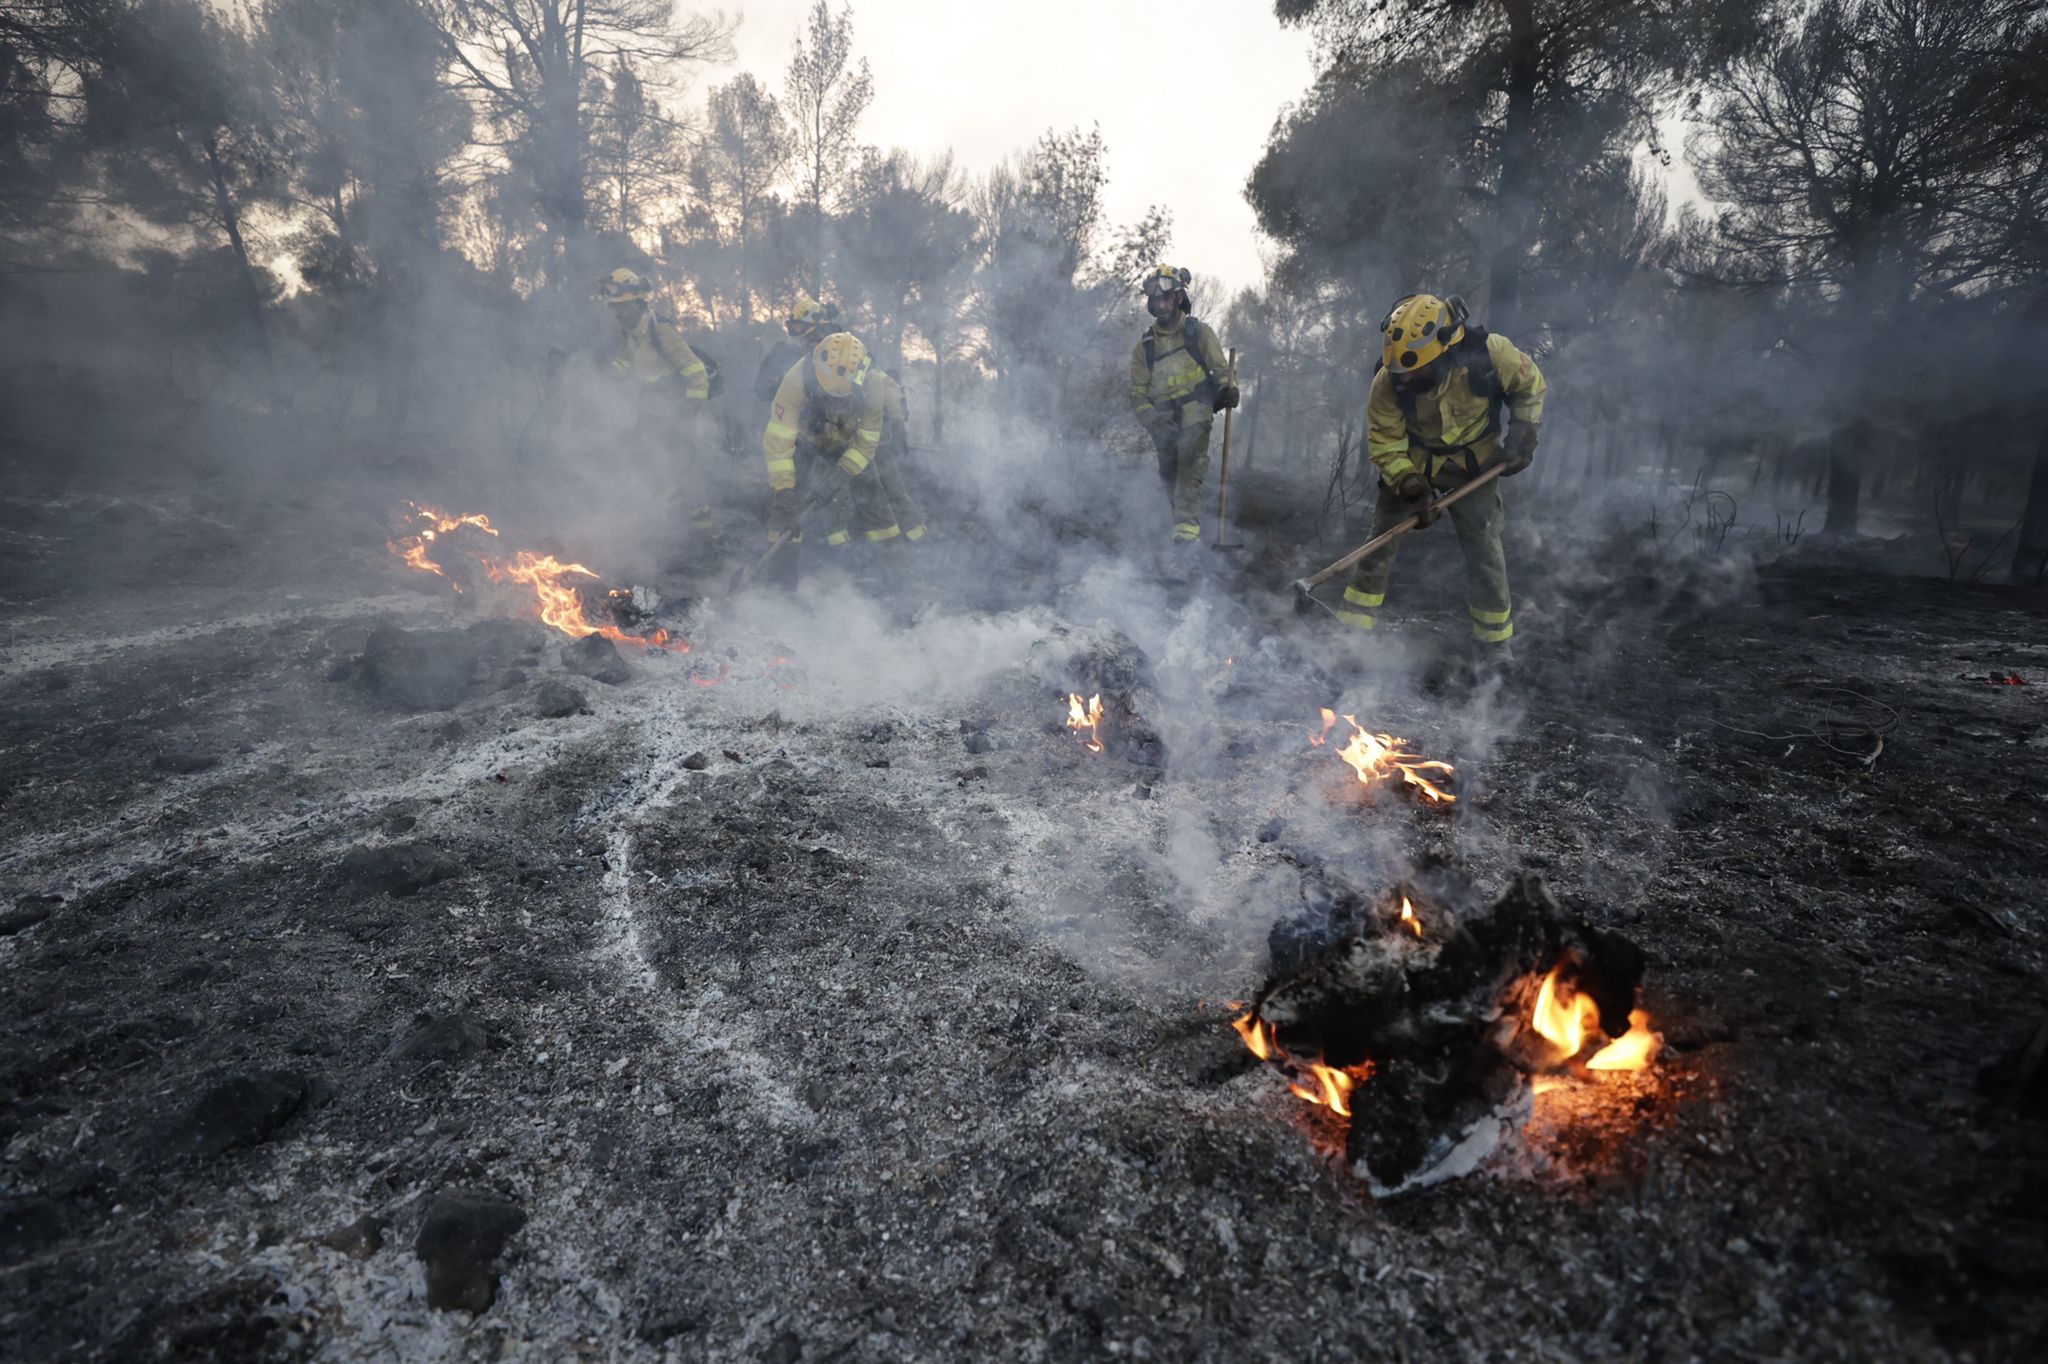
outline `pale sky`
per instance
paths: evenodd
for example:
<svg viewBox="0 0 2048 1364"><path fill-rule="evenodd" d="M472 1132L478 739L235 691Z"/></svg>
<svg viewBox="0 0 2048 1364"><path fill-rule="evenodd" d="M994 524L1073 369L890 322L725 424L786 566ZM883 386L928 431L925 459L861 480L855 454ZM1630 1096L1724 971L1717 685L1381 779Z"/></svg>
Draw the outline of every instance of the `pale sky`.
<svg viewBox="0 0 2048 1364"><path fill-rule="evenodd" d="M1259 281L1259 239L1242 188L1281 106L1304 95L1313 76L1308 32L1281 28L1265 0L1182 0L1170 5L1114 0L1017 0L1004 4L946 3L941 0L862 0L854 5L855 52L869 62L877 93L862 123L862 141L924 155L952 147L963 170L980 174L1048 129L1100 125L1108 150L1107 217L1116 225L1135 222L1150 203L1164 203L1173 213L1172 261L1195 272L1198 307L1213 311L1226 300L1220 286L1239 287ZM734 70L749 70L780 96L784 70L813 0L744 0ZM734 71L714 70L705 77L718 84ZM1159 74L1169 56L1176 72Z"/></svg>

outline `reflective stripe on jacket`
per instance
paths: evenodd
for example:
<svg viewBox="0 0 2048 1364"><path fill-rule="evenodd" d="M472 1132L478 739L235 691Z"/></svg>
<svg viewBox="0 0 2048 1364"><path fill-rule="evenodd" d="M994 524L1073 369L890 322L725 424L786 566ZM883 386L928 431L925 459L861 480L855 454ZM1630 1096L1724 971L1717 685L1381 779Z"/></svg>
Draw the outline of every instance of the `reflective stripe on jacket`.
<svg viewBox="0 0 2048 1364"><path fill-rule="evenodd" d="M871 369L852 395L842 399L811 390L808 380L811 368L807 357L787 369L772 401L763 441L764 458L772 490L781 491L796 487L795 451L799 440L837 459L841 471L856 477L868 468L881 441L886 419L884 412L884 386L873 382L879 372Z"/></svg>
<svg viewBox="0 0 2048 1364"><path fill-rule="evenodd" d="M709 398L709 374L704 362L692 351L676 326L656 322L648 312L633 329L623 333L620 348L613 360L615 370L648 383L660 382L674 376L680 377L686 397L701 400Z"/></svg>
<svg viewBox="0 0 2048 1364"><path fill-rule="evenodd" d="M1484 453L1497 433L1487 432L1493 409L1488 395L1474 392L1466 369L1452 363L1435 389L1415 397L1412 416L1403 412L1388 371L1382 369L1371 379L1368 407L1367 455L1389 485L1410 472L1433 473L1445 458L1469 446ZM1533 360L1500 334L1487 335L1487 350L1508 406L1516 421L1541 421L1548 384ZM1427 467L1417 451L1431 452Z"/></svg>
<svg viewBox="0 0 2048 1364"><path fill-rule="evenodd" d="M1192 316L1184 316L1167 328L1156 323L1134 347L1130 364L1129 398L1132 411L1143 421L1155 413L1173 415L1185 405L1192 404L1212 373L1221 382L1229 365L1213 328ZM1152 339L1155 358L1153 364L1146 364L1145 340ZM1200 419L1205 413L1180 413L1183 420ZM1202 361L1188 351L1191 344L1200 348Z"/></svg>

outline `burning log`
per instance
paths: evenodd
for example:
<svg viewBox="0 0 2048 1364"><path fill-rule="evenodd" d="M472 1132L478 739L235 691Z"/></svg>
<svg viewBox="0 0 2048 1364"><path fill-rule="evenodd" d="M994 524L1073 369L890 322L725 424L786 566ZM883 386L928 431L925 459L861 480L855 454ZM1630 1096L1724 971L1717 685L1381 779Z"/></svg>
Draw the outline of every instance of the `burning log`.
<svg viewBox="0 0 2048 1364"><path fill-rule="evenodd" d="M1054 690L1055 718L1049 722L1053 730L1070 734L1088 753L1113 756L1142 765L1156 765L1163 761L1163 742L1141 713L1140 699L1152 685L1150 662L1134 642L1118 631L1060 628L1033 647L1031 670Z"/></svg>
<svg viewBox="0 0 2048 1364"><path fill-rule="evenodd" d="M1642 1069L1654 1058L1658 1043L1636 1001L1645 958L1628 940L1568 917L1534 874L1518 878L1489 908L1468 910L1474 890L1465 878L1438 867L1418 886L1371 901L1342 891L1326 900L1319 915L1277 926L1273 943L1276 974L1234 1025L1252 1051L1284 1073L1296 1095L1327 1108L1345 1123L1345 1152L1352 1169L1378 1196L1392 1195L1470 1172L1517 1134L1531 1114L1536 1079L1579 1070Z"/></svg>

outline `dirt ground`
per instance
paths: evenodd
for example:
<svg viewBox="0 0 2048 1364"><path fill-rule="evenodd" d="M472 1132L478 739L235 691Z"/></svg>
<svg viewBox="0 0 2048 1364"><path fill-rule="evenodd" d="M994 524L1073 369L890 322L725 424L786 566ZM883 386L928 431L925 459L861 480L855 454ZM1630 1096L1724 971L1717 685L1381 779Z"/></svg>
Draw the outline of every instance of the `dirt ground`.
<svg viewBox="0 0 2048 1364"><path fill-rule="evenodd" d="M2039 1359L2048 1344L2048 1146L2042 1126L1980 1093L1979 1072L2030 1034L2048 1001L2048 597L1851 568L1819 546L1765 566L1558 544L1525 518L1517 548L1523 669L1505 685L1460 666L1456 551L1446 532L1405 552L1395 585L1401 627L1362 651L1273 592L1310 562L1305 548L1206 556L1179 585L1075 541L993 571L971 524L934 537L913 599L879 612L850 584L817 581L804 602L708 600L678 611L691 654L626 658L618 683L570 672L563 637L403 570L364 517L307 504L264 514L174 491L125 500L17 495L4 508L0 850L0 1357L11 1359L1811 1359ZM1523 867L1652 956L1645 1001L1669 1048L1656 1071L1543 1096L1524 1152L1481 1176L1376 1204L1330 1153L1331 1133L1242 1049L1227 1020L1263 980L1267 929L1299 908L1309 866L1384 885L1433 853L1495 889ZM1448 813L1361 792L1305 739L1328 704L1458 764L1461 802ZM1111 628L1150 664L1130 696L1164 751L1087 753L1058 719ZM380 624L418 633L468 662L449 709L400 709L361 661ZM743 550L737 537L663 585L682 599Z"/></svg>

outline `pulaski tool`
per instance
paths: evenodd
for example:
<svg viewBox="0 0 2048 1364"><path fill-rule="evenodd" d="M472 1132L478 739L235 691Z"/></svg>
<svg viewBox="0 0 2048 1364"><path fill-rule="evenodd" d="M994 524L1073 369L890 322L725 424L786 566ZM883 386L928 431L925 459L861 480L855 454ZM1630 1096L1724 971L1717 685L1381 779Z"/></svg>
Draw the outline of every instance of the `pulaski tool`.
<svg viewBox="0 0 2048 1364"><path fill-rule="evenodd" d="M1313 596L1314 589L1335 576L1355 566L1358 562L1417 526L1422 516L1420 511L1411 513L1384 531L1311 576L1292 582L1297 612L1306 614L1312 606L1334 615L1334 610ZM1471 493L1499 478L1503 472L1503 466L1496 465L1432 501L1429 510L1440 513Z"/></svg>

